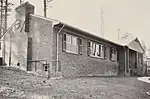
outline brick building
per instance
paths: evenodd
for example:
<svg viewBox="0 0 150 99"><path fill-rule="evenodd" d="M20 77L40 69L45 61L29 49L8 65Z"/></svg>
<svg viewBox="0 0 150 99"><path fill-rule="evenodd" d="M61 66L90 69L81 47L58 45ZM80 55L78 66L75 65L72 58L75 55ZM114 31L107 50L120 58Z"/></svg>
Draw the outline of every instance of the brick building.
<svg viewBox="0 0 150 99"><path fill-rule="evenodd" d="M121 75L123 76L132 74L130 72L139 71L135 73L139 73L140 67L142 67L143 60L142 59L144 51L137 37L126 44L122 44L111 41L98 36L96 36L91 33L82 30L67 24L60 21L42 17L34 14L34 6L26 2L16 8L16 20L14 24L9 28L7 33L3 38L5 37L6 45L7 49L5 53L6 55L5 60L6 64L11 64L13 67L19 64L20 68L30 71L35 71L39 73L45 74L47 75L49 69L50 76L76 77L79 76L114 76ZM8 58L11 57L11 61L10 58Z"/></svg>

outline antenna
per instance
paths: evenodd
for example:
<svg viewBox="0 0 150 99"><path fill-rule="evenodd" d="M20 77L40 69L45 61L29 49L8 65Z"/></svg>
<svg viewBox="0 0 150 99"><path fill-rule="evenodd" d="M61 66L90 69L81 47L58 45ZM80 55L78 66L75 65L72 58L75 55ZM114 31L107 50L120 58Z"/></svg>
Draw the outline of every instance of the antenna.
<svg viewBox="0 0 150 99"><path fill-rule="evenodd" d="M118 40L120 40L120 29L118 27Z"/></svg>
<svg viewBox="0 0 150 99"><path fill-rule="evenodd" d="M102 8L101 9L101 13L100 11L101 15L101 36L104 37L104 21L103 14L104 12Z"/></svg>

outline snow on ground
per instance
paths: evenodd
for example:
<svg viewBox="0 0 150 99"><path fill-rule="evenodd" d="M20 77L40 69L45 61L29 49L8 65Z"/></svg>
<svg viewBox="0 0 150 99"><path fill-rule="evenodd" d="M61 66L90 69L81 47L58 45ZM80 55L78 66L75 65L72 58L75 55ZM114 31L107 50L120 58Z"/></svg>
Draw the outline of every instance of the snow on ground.
<svg viewBox="0 0 150 99"><path fill-rule="evenodd" d="M148 83L150 83L150 77L141 77L137 78L138 80Z"/></svg>

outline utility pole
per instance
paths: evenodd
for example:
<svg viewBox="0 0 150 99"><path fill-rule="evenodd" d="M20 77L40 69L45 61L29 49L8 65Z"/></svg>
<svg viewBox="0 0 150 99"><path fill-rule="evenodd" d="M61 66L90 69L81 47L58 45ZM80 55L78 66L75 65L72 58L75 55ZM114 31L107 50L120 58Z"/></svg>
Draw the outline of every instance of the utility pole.
<svg viewBox="0 0 150 99"><path fill-rule="evenodd" d="M46 0L44 0L44 16L45 18L47 13L46 12L47 5L46 7Z"/></svg>
<svg viewBox="0 0 150 99"><path fill-rule="evenodd" d="M20 4L22 4L22 2L24 1L20 0Z"/></svg>
<svg viewBox="0 0 150 99"><path fill-rule="evenodd" d="M6 0L5 3L5 23L4 28L4 32L6 32L7 28L7 18L8 12L7 14L8 10L8 0Z"/></svg>
<svg viewBox="0 0 150 99"><path fill-rule="evenodd" d="M44 17L47 17L47 4L52 1L54 0L44 0Z"/></svg>

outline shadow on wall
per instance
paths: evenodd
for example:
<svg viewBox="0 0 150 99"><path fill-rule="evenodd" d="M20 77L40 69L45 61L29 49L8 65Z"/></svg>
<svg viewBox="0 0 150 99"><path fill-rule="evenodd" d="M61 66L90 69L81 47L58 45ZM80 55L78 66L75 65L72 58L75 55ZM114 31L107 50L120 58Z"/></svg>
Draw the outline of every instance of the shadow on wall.
<svg viewBox="0 0 150 99"><path fill-rule="evenodd" d="M20 63L20 68L25 70L26 68L27 51L27 34L25 32L21 32L16 30L17 31L12 31L12 28L6 36L5 34L5 60L7 65L9 65L10 58L9 58L11 55L11 66L17 66L17 63Z"/></svg>

